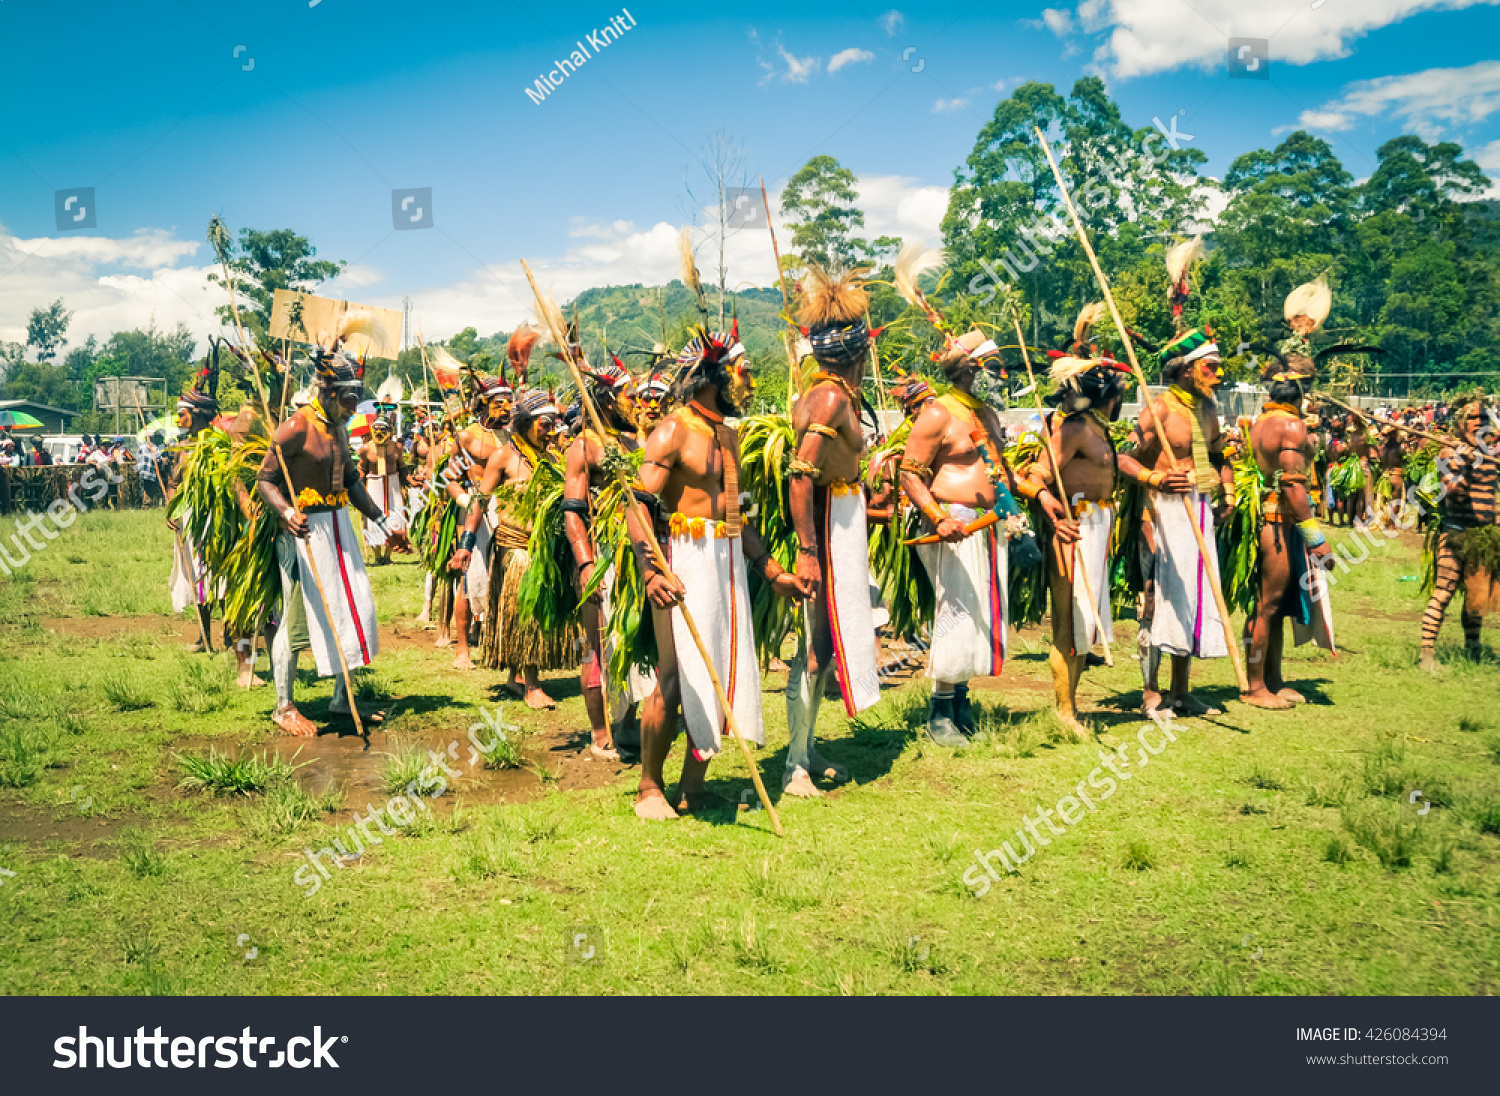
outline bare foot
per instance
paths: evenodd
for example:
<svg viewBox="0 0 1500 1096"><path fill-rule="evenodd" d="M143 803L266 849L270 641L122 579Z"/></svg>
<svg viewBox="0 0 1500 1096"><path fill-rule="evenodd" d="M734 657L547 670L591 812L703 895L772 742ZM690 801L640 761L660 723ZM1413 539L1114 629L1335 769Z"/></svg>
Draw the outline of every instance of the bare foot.
<svg viewBox="0 0 1500 1096"><path fill-rule="evenodd" d="M773 657L768 664L768 672L777 673L785 673L789 672L789 667L783 660L778 657Z"/></svg>
<svg viewBox="0 0 1500 1096"><path fill-rule="evenodd" d="M287 734L299 737L315 737L318 732L317 727L303 716L294 708L289 708L285 711L280 713L273 713L272 719L281 730Z"/></svg>
<svg viewBox="0 0 1500 1096"><path fill-rule="evenodd" d="M1436 672L1439 667L1435 658L1435 651L1431 648L1423 648L1421 652L1420 665L1421 669L1428 672Z"/></svg>
<svg viewBox="0 0 1500 1096"><path fill-rule="evenodd" d="M816 787L807 771L800 767L796 767L791 773L784 775L782 790L783 794L804 798L818 798L823 796L822 792Z"/></svg>
<svg viewBox="0 0 1500 1096"><path fill-rule="evenodd" d="M655 821L663 821L677 819L679 815L659 792L645 794L637 800L634 809L636 816L644 820Z"/></svg>
<svg viewBox="0 0 1500 1096"><path fill-rule="evenodd" d="M1306 703L1306 699L1301 693L1289 687L1285 686L1276 691L1276 695L1282 699L1294 704Z"/></svg>
<svg viewBox="0 0 1500 1096"><path fill-rule="evenodd" d="M1158 691L1152 690L1145 690L1143 693L1143 700L1141 708L1142 714L1150 716L1152 712L1160 709L1162 705L1162 696Z"/></svg>
<svg viewBox="0 0 1500 1096"><path fill-rule="evenodd" d="M511 680L502 684L501 688L513 697L517 699L525 699L526 695L526 689L517 681Z"/></svg>
<svg viewBox="0 0 1500 1096"><path fill-rule="evenodd" d="M551 710L556 708L556 704L541 688L531 688L525 692L524 697L527 707L536 710Z"/></svg>
<svg viewBox="0 0 1500 1096"><path fill-rule="evenodd" d="M439 634L434 643L435 648L443 648L454 645L451 637L445 634Z"/></svg>
<svg viewBox="0 0 1500 1096"><path fill-rule="evenodd" d="M357 706L362 723L375 724L383 722L385 718L385 712L381 710L368 710L362 706ZM349 708L340 708L330 705L329 714L341 716L352 716Z"/></svg>
<svg viewBox="0 0 1500 1096"><path fill-rule="evenodd" d="M1190 694L1183 697L1172 700L1172 709L1182 715L1193 716L1211 716L1224 714L1222 709L1206 704Z"/></svg>
<svg viewBox="0 0 1500 1096"><path fill-rule="evenodd" d="M809 768L811 773L836 783L845 783L850 779L846 768L836 763L829 761L814 751L809 751Z"/></svg>
<svg viewBox="0 0 1500 1096"><path fill-rule="evenodd" d="M593 759L613 762L617 762L621 759L619 752L612 747L591 742L588 749L588 755Z"/></svg>
<svg viewBox="0 0 1500 1096"><path fill-rule="evenodd" d="M236 679L236 685L241 688L252 688L265 685L267 681L255 675L252 669L247 668L241 670Z"/></svg>
<svg viewBox="0 0 1500 1096"><path fill-rule="evenodd" d="M1057 714L1059 719L1068 730L1079 740L1087 740L1093 736L1090 729L1076 717L1076 713L1059 711Z"/></svg>
<svg viewBox="0 0 1500 1096"><path fill-rule="evenodd" d="M1240 693L1240 700L1244 703L1264 709L1273 710L1284 710L1293 707L1292 702L1264 688L1260 690Z"/></svg>
<svg viewBox="0 0 1500 1096"><path fill-rule="evenodd" d="M456 657L451 667L456 670L466 671L474 669L474 665L468 653L467 652Z"/></svg>

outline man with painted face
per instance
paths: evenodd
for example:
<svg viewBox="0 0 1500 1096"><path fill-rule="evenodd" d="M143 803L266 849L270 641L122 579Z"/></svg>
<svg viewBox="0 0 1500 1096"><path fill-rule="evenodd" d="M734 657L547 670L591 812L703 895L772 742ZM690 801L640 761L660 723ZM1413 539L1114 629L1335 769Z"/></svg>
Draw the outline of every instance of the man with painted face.
<svg viewBox="0 0 1500 1096"><path fill-rule="evenodd" d="M375 562L382 565L389 563L393 548L404 548L406 537L406 518L405 493L407 474L400 445L394 438L391 419L382 414L371 424L371 438L360 448L359 465L366 490L379 506L384 519L382 523L365 520L365 544L372 550Z"/></svg>
<svg viewBox="0 0 1500 1096"><path fill-rule="evenodd" d="M640 437L646 437L669 411L672 405L671 391L674 359L666 349L658 344L652 351L652 362L648 372L636 386L639 430Z"/></svg>
<svg viewBox="0 0 1500 1096"><path fill-rule="evenodd" d="M880 700L877 644L870 593L867 505L860 479L860 464L865 446L860 416L863 403L860 388L873 335L865 322L869 302L861 281L851 273L832 277L814 264L804 280L798 319L808 337L817 369L792 410L796 449L790 463L789 506L800 549L795 572L813 598L804 607L797 654L792 660L786 693L790 742L783 781L784 793L801 797L822 796L813 779L847 781L847 770L819 755L814 740L817 713L831 674L836 674L846 713L852 717Z"/></svg>
<svg viewBox="0 0 1500 1096"><path fill-rule="evenodd" d="M499 378L472 374L474 388L471 404L472 422L457 433L455 458L449 462L447 492L467 511L458 547L448 563L448 570L462 576L461 589L455 591L453 621L454 669L472 670L470 622L483 623L489 600L488 588L494 571L493 544L497 511L493 505L470 505L488 462L506 446L514 393L502 374ZM525 340L527 357L536 340L536 333L523 325L511 337L508 356Z"/></svg>
<svg viewBox="0 0 1500 1096"><path fill-rule="evenodd" d="M381 509L365 490L350 450L346 424L363 397L363 366L346 357L336 348L315 348L315 399L281 422L258 475L257 488L262 499L282 520L276 548L283 595L283 619L272 644L271 657L277 700L273 721L287 734L315 736L318 729L297 710L293 698L298 650L312 647L320 677L336 677L330 714L350 715L353 700L346 691L336 643L350 671L371 663L379 648L378 629L370 584L346 508L350 503L376 525L384 521ZM384 713L358 709L364 723L382 722ZM314 563L327 601L327 611L312 578ZM282 468L277 451L284 455L288 467Z"/></svg>
<svg viewBox="0 0 1500 1096"><path fill-rule="evenodd" d="M1115 522L1116 457L1110 425L1118 420L1129 385L1130 368L1106 357L1068 355L1054 360L1050 368L1055 412L1046 416L1042 435L1056 456L1062 485L1055 483L1051 462L1044 453L1031 465L1018 490L1027 498L1038 498L1050 485L1053 496L1067 500L1068 517L1052 525L1056 546L1044 554L1051 594L1052 647L1049 658L1059 719L1079 738L1089 738L1089 730L1077 716L1077 688L1095 642L1112 643L1109 550ZM1075 351L1091 352L1080 330L1098 313L1090 306L1075 328ZM1078 581L1081 567L1088 581Z"/></svg>
<svg viewBox="0 0 1500 1096"><path fill-rule="evenodd" d="M534 709L551 709L556 704L541 687L540 672L573 668L576 664L576 631L544 631L534 619L522 617L517 610L521 582L531 561L528 549L531 531L500 509L495 520L495 545L504 553L493 557L496 564L490 576L480 663L489 669L509 669L509 677L504 687ZM494 501L491 497L500 486L520 489L544 461L557 462L551 451L556 442L562 419L552 394L545 389L521 389L513 406L506 444L494 450L483 470L476 507Z"/></svg>
<svg viewBox="0 0 1500 1096"><path fill-rule="evenodd" d="M727 720L695 642L670 612L679 602L685 605L706 645L741 732L749 742L764 746L759 669L752 629L747 567L755 567L780 597L805 596L804 584L773 561L755 530L744 524L740 510L738 433L724 421L747 405L754 386L736 325L729 333L700 330L679 355L679 369L674 389L678 405L647 438L637 493L656 527L640 529L634 508L627 512L628 529L646 582L658 650L657 686L642 713L642 774L635 811L642 820L668 820L701 805L708 762L722 749ZM679 706L689 738L682 776L672 803L667 799L663 769L676 735ZM672 571L662 572L646 544L648 535L663 541Z"/></svg>
<svg viewBox="0 0 1500 1096"><path fill-rule="evenodd" d="M563 506L564 530L574 554L581 591L589 586L597 564L598 548L593 532L593 507L600 490L614 479L603 467L607 451L633 452L640 448L637 423L640 419L635 384L620 359L612 357L609 365L597 369L584 362L581 369L608 436L602 439L588 424L567 448ZM639 727L634 725L637 706L655 691L655 676L630 668L627 682L607 681L611 645L606 641L604 623L609 617L614 568L612 563L594 596L585 602L580 613L586 648L580 681L591 728L590 755L601 760L619 760L620 750L639 751ZM606 724L606 714L613 722L613 733Z"/></svg>
<svg viewBox="0 0 1500 1096"><path fill-rule="evenodd" d="M1138 640L1143 678L1143 709L1148 715L1164 705L1157 677L1161 651L1171 656L1171 685L1164 703L1179 715L1219 714L1217 710L1191 696L1189 679L1192 658L1227 658L1224 629L1210 585L1219 570L1214 538L1215 496L1222 497L1219 518L1234 504L1233 468L1222 456L1225 442L1213 397L1225 377L1218 348L1206 329L1192 329L1178 336L1159 351L1163 380L1170 390L1154 400L1157 419L1143 412L1118 457L1119 470L1146 488L1147 596ZM1189 521L1196 520L1213 559L1202 558ZM1192 520L1177 498L1186 493L1192 506ZM1157 436L1155 425L1159 418L1167 438Z"/></svg>
<svg viewBox="0 0 1500 1096"><path fill-rule="evenodd" d="M190 391L179 399L176 405L176 424L181 434L164 486L166 522L174 534L175 548L169 588L175 613L181 613L191 605L195 608L200 629L199 638L190 649L195 652L212 651L211 631L212 607L215 591L202 555L178 522L171 517L173 500L181 486L188 453L192 442L211 427L220 410L216 395L219 377L218 346L215 342Z"/></svg>

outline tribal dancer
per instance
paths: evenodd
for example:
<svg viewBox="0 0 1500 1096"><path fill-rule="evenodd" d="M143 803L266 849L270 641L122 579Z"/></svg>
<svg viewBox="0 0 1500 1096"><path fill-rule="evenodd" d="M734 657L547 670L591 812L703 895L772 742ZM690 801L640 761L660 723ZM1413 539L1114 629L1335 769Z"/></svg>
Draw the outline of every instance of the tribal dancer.
<svg viewBox="0 0 1500 1096"><path fill-rule="evenodd" d="M604 467L607 457L619 458L619 453L631 453L641 448L635 427L638 417L634 383L621 362L613 358L609 366L596 369L584 363L581 367L589 385L590 395L610 436L602 440L589 426L568 446L562 508L564 529L577 564L580 593L589 587L596 567L599 546L593 530L596 523L615 517L593 512L601 490L615 479ZM626 683L609 682L608 706L604 691L611 656L603 622L609 619L615 568L611 563L595 594L582 604L581 617L587 651L581 674L581 684L592 733L589 755L602 760L620 760L619 748L639 749L639 724L632 728L638 703L647 699L655 689L655 678L631 666ZM613 721L613 734L606 722L606 713Z"/></svg>
<svg viewBox="0 0 1500 1096"><path fill-rule="evenodd" d="M1095 642L1113 642L1110 588L1110 552L1115 520L1115 482L1118 475L1110 425L1119 419L1130 376L1129 367L1110 359L1066 356L1054 360L1050 370L1056 412L1045 417L1043 442L1055 453L1062 484L1053 483L1052 466L1045 454L1037 458L1018 487L1023 496L1037 499L1049 511L1048 497L1066 499L1072 516L1054 524L1054 535L1061 550L1043 551L1051 593L1052 648L1049 657L1059 718L1077 737L1088 738L1089 730L1077 717L1077 688ZM1075 351L1091 349L1082 343L1086 312L1075 329ZM1095 607L1090 611L1084 583L1076 580L1081 565ZM1050 483L1052 496L1043 495Z"/></svg>
<svg viewBox="0 0 1500 1096"><path fill-rule="evenodd" d="M473 670L471 654L471 620L476 628L483 622L490 599L488 589L494 573L494 538L498 510L494 504L471 505L474 491L491 459L505 447L512 410L512 389L503 377L484 377L470 370L473 388L470 404L473 421L456 434L456 451L449 467L447 492L467 512L459 544L447 567L463 577L454 598L453 636L455 644L454 669ZM526 363L539 334L523 324L512 336L507 348L507 356L521 361L519 377L524 383ZM443 366L451 368L447 353L436 347L433 352Z"/></svg>
<svg viewBox="0 0 1500 1096"><path fill-rule="evenodd" d="M541 687L540 672L574 668L577 637L573 630L549 631L517 612L521 583L532 561L529 550L532 528L514 513L521 507L512 505L504 509L495 508L495 544L504 555L496 554L488 588L488 601L480 661L488 669L508 668L509 677L504 687L534 709L554 709L555 703ZM513 407L506 445L496 449L485 466L475 507L494 502L493 493L502 486L514 492L530 482L546 466L556 479L562 478L557 459L551 450L557 439L561 416L551 392L540 389L521 389Z"/></svg>
<svg viewBox="0 0 1500 1096"><path fill-rule="evenodd" d="M636 387L640 436L647 436L672 408L672 383L674 360L668 351L658 345L652 352L653 360L649 370Z"/></svg>
<svg viewBox="0 0 1500 1096"><path fill-rule="evenodd" d="M702 658L688 631L675 623L671 611L680 601L691 614L710 654L741 731L755 745L764 745L760 680L750 613L747 566L757 569L780 597L804 597L803 583L771 559L757 532L742 523L739 505L739 439L723 419L746 406L754 385L737 333L700 331L682 351L675 389L679 406L659 424L646 441L637 497L647 507L657 528L639 529L633 509L627 512L629 532L646 584L658 648L657 685L642 714L642 776L634 812L642 819L665 820L701 805L708 763L721 749L727 721ZM667 800L663 768L676 735L679 706L690 738L674 805ZM645 540L651 535L664 541L672 571L659 570Z"/></svg>
<svg viewBox="0 0 1500 1096"><path fill-rule="evenodd" d="M365 544L372 549L375 563L382 565L389 563L392 549L404 549L407 526L405 492L408 481L401 448L394 439L392 421L383 414L371 423L371 439L360 448L359 465L366 490L375 501L382 514L382 522L366 520L364 524Z"/></svg>
<svg viewBox="0 0 1500 1096"><path fill-rule="evenodd" d="M1015 476L1003 457L1005 431L994 410L973 394L977 379L987 370L1004 377L997 345L977 328L956 337L916 284L917 276L942 262L941 252L924 252L920 245L908 245L896 259L895 284L905 300L921 309L944 338L944 349L933 355L950 387L946 394L927 403L915 419L900 467L904 492L925 517L938 542L919 546L920 557L932 583L937 604L927 676L934 682L927 727L929 739L941 746L963 746L976 728L970 705L968 682L972 677L999 675L1007 652L1009 536L1026 525L1014 498ZM1054 498L1054 521L1066 516Z"/></svg>
<svg viewBox="0 0 1500 1096"><path fill-rule="evenodd" d="M836 673L846 713L851 717L880 701L879 662L871 600L866 499L860 480L860 463L865 447L861 421L862 397L859 390L873 335L863 318L868 312L867 292L852 273L833 278L814 264L809 270L798 315L818 368L792 410L796 454L790 462L789 506L799 545L795 572L812 599L804 604L797 654L791 662L786 694L790 742L783 781L783 792L798 797L820 797L814 777L843 783L848 772L818 754L814 739L818 711L831 675Z"/></svg>
<svg viewBox="0 0 1500 1096"><path fill-rule="evenodd" d="M258 475L258 490L263 501L282 518L276 547L283 595L283 618L270 652L278 702L272 720L285 732L299 736L316 736L317 728L298 711L292 698L299 650L312 647L320 677L336 676L330 714L349 715L353 701L346 689L335 644L339 645L350 670L370 664L378 652L379 640L371 587L346 508L351 503L377 526L383 519L380 508L365 490L351 455L346 425L363 396L363 366L344 356L336 342L334 349L314 348L316 398L280 424ZM369 724L383 721L384 713L359 709L360 718ZM312 578L314 562L327 600L327 611ZM287 467L282 469L277 449L285 456Z"/></svg>
<svg viewBox="0 0 1500 1096"><path fill-rule="evenodd" d="M177 426L184 436L175 447L177 454L165 483L165 508L167 525L174 533L174 555L169 587L174 613L181 613L191 605L195 608L200 629L198 640L189 648L194 652L212 652L211 624L214 589L201 555L181 526L187 521L179 522L171 517L173 499L180 487L189 444L211 427L220 410L216 396L219 377L218 345L215 340L204 368L198 373L192 390L179 399L176 406Z"/></svg>
<svg viewBox="0 0 1500 1096"><path fill-rule="evenodd" d="M1331 548L1314 514L1308 487L1314 447L1303 418L1303 398L1313 376L1312 358L1295 354L1285 365L1275 364L1266 378L1269 400L1251 428L1248 439L1259 480L1258 588L1254 613L1247 617L1244 633L1250 690L1239 698L1246 703L1266 709L1286 709L1306 699L1286 684L1281 673L1285 620L1291 617L1296 645L1312 640L1325 650L1335 650L1329 590L1323 571L1332 564Z"/></svg>
<svg viewBox="0 0 1500 1096"><path fill-rule="evenodd" d="M1448 606L1461 584L1465 592L1461 616L1467 653L1472 657L1479 653L1483 616L1495 602L1494 580L1500 575L1500 530L1497 526L1496 486L1500 468L1491 431L1485 425L1484 402L1476 400L1456 414L1461 443L1458 447L1446 446L1438 453L1437 467L1441 470L1443 490L1433 553L1433 593L1421 622L1421 667L1431 672L1437 669L1435 645Z"/></svg>

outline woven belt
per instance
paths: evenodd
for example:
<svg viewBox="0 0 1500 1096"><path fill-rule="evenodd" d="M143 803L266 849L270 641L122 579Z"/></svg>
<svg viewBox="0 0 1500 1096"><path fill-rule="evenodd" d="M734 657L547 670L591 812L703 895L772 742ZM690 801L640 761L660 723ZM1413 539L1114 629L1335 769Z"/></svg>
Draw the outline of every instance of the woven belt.
<svg viewBox="0 0 1500 1096"><path fill-rule="evenodd" d="M1262 499L1262 516L1264 521L1275 523L1284 523L1286 518L1281 511L1280 491L1273 491L1264 495Z"/></svg>
<svg viewBox="0 0 1500 1096"><path fill-rule="evenodd" d="M527 548L530 540L531 530L512 522L503 515L498 520L495 532L495 541L503 549L511 550Z"/></svg>

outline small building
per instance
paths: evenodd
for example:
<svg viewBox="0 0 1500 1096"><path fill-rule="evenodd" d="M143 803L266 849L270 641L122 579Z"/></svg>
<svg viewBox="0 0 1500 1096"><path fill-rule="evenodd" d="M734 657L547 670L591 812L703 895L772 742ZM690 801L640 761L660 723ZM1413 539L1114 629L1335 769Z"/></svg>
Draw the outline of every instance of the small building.
<svg viewBox="0 0 1500 1096"><path fill-rule="evenodd" d="M28 400L0 400L0 411L11 411L28 414L44 424L43 432L49 434L66 434L71 432L70 423L83 413L55 407ZM30 431L18 431L17 436L29 436L38 432L34 428Z"/></svg>

